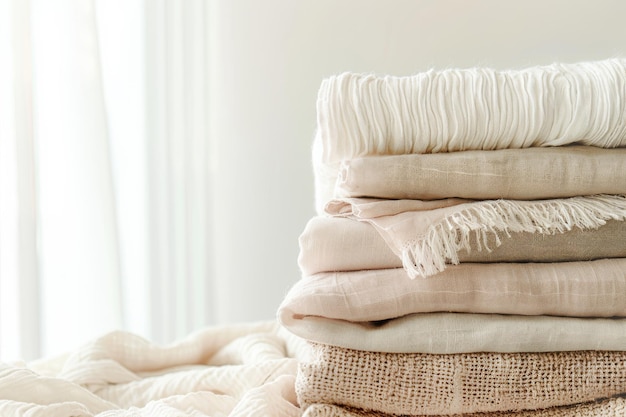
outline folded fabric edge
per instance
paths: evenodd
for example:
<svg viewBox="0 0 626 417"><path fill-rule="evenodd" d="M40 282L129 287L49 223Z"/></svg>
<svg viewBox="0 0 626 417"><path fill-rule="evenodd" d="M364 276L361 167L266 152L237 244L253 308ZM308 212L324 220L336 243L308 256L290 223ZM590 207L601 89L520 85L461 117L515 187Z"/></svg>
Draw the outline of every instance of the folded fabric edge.
<svg viewBox="0 0 626 417"><path fill-rule="evenodd" d="M573 405L556 407L534 410L503 412L473 413L457 415L457 417L620 417L626 415L626 400L623 395L598 400L593 402L580 403ZM305 408L304 413L302 417L393 417L396 415L332 404L318 403L314 403ZM411 416L414 417L425 417L423 416Z"/></svg>
<svg viewBox="0 0 626 417"><path fill-rule="evenodd" d="M428 277L445 270L448 263L459 264L458 252L463 249L471 252L470 237L473 232L479 245L478 250L491 250L487 244L488 234L495 238L495 246L501 246L500 231L510 238L510 232L522 232L548 234L563 233L577 227L584 230L597 228L605 224L607 220L626 220L626 196L618 195L598 195L596 196L576 197L564 199L542 200L521 205L508 200L486 201L453 214L430 226L425 236L404 242L400 252L403 265L411 279L419 277Z"/></svg>

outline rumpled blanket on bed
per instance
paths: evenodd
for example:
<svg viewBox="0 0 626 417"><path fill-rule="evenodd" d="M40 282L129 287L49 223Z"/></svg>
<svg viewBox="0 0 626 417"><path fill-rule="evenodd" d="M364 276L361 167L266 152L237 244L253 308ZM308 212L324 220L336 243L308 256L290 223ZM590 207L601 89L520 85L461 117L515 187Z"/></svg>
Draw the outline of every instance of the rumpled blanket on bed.
<svg viewBox="0 0 626 417"><path fill-rule="evenodd" d="M332 199L340 161L371 155L423 154L475 150L516 149L579 144L607 148L626 147L626 59L611 59L601 61L541 66L517 70L500 71L487 68L433 70L410 76L401 77L346 73L326 78L320 87L317 102L317 130L313 151L317 210L321 215L325 203Z"/></svg>
<svg viewBox="0 0 626 417"><path fill-rule="evenodd" d="M170 345L159 346L130 333L114 332L103 336L67 355L26 364L0 364L0 416L106 417L172 416L258 416L263 415L295 417L301 414L295 398L294 384L298 361L307 354L308 346L285 332L274 322L264 322L206 328Z"/></svg>
<svg viewBox="0 0 626 417"><path fill-rule="evenodd" d="M593 229L605 224L609 220L626 220L626 195L597 195L545 200L484 200L469 202L455 199L453 204L448 200L359 200L352 199L332 200L326 207L326 211L331 215L345 216L372 224L391 248L402 260L403 267L407 270L409 277L428 277L444 270L448 264L459 264L459 251L489 250L487 236L494 236L496 246L500 245L501 239L510 238L510 234L523 232L542 234L562 233L576 228ZM441 208L431 207L436 204L441 204ZM424 204L431 209L423 209Z"/></svg>
<svg viewBox="0 0 626 417"><path fill-rule="evenodd" d="M464 413L528 410L571 405L607 398L626 392L626 354L621 352L586 351L537 353L473 353L453 355L399 354L360 351L312 343L313 353L310 361L300 363L296 386L297 397L303 408L316 403L334 404L404 416L417 415L450 415Z"/></svg>

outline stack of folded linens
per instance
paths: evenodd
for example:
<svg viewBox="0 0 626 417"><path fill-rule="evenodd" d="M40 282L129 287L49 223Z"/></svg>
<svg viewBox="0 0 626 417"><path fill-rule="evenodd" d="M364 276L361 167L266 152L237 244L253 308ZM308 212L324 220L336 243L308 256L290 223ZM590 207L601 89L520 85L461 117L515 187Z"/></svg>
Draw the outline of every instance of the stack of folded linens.
<svg viewBox="0 0 626 417"><path fill-rule="evenodd" d="M431 71L404 78L346 73L324 80L317 100L318 129L314 144L317 217L311 218L300 238L299 262L303 275L286 296L277 315L287 329L310 342L312 357L300 364L296 388L305 416L407 416L469 414L476 416L622 416L626 408L626 314L626 60L614 59L595 62L553 65L514 71L483 69Z"/></svg>

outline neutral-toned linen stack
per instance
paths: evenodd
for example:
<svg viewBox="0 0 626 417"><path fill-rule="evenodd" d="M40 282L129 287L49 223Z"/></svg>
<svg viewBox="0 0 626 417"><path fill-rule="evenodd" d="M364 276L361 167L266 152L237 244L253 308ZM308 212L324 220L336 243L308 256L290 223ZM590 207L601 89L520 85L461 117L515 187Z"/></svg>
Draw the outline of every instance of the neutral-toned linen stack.
<svg viewBox="0 0 626 417"><path fill-rule="evenodd" d="M308 341L313 354L299 365L296 389L305 416L408 416L469 414L476 416L621 416L626 414L626 301L626 60L614 59L603 61L552 65L505 72L484 68L431 71L403 78L347 73L323 80L317 102L318 128L313 150L318 214L308 222L301 236L299 262L303 275L286 296L277 314L284 328Z"/></svg>

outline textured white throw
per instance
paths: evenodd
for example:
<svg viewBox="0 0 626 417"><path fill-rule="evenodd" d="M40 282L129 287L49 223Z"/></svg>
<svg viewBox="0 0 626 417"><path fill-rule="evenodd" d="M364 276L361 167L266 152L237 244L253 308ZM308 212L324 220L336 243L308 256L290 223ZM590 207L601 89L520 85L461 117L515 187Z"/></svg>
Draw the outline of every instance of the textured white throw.
<svg viewBox="0 0 626 417"><path fill-rule="evenodd" d="M332 198L340 160L365 156L450 152L468 150L515 149L545 146L561 146L575 143L606 148L626 147L626 59L613 59L601 61L570 64L556 64L517 70L499 71L487 68L433 70L410 76L401 77L346 73L323 80L317 99L318 128L313 148L317 209L321 214L324 203Z"/></svg>
<svg viewBox="0 0 626 417"><path fill-rule="evenodd" d="M104 336L67 355L54 359L45 359L29 364L0 364L0 415L16 417L121 417L252 416L298 417L301 413L296 401L294 385L298 361L306 354L307 348L302 342L280 330L276 322L243 324L209 328L197 332L171 345L159 346L132 334L117 331Z"/></svg>

